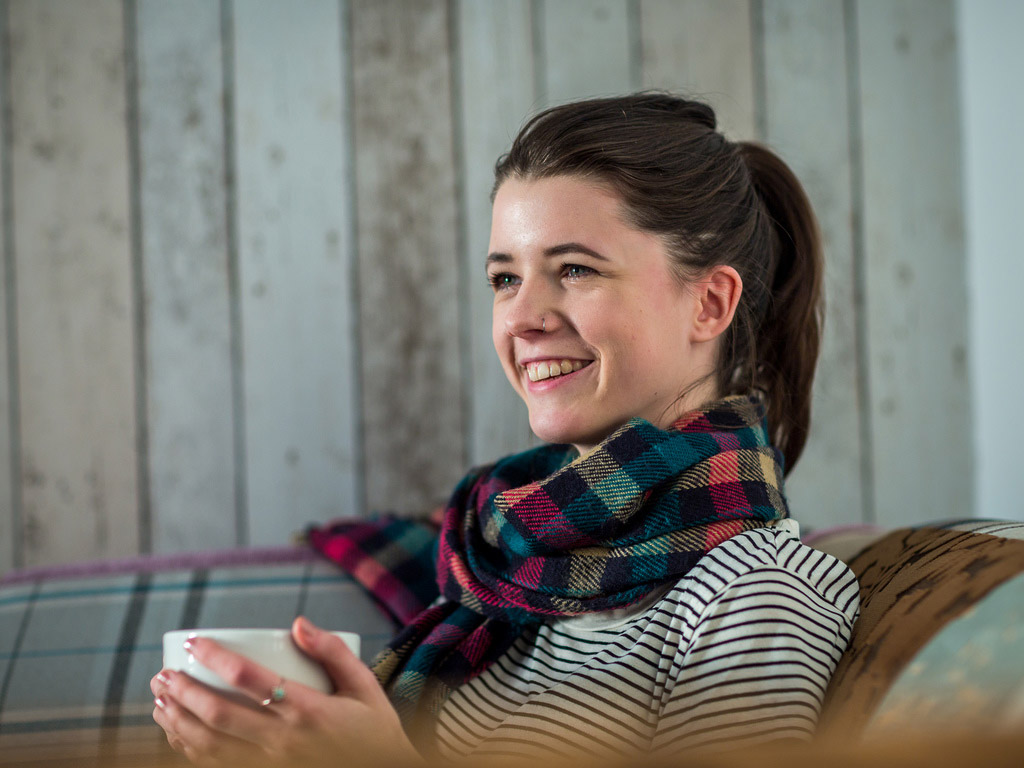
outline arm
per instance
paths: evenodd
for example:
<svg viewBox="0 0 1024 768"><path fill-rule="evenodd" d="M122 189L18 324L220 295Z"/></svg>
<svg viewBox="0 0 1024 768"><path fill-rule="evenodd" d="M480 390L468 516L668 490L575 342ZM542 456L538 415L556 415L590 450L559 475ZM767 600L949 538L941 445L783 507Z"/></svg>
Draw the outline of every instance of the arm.
<svg viewBox="0 0 1024 768"><path fill-rule="evenodd" d="M673 680L666 693L652 747L656 750L677 751L692 748L730 748L739 744L788 739L808 739L814 732L827 684L850 637L856 605L836 605L805 578L785 569L765 566L740 576L710 602L700 616L690 646L679 653L670 674Z"/></svg>
<svg viewBox="0 0 1024 768"><path fill-rule="evenodd" d="M181 673L163 671L150 682L157 703L153 717L165 731L171 746L195 763L242 765L291 764L307 766L371 763L382 764L419 762L419 756L403 732L399 719L372 672L338 639L299 617L291 628L294 640L301 649L324 666L337 691L328 696L294 682L285 682L285 699L265 707L233 701ZM278 675L208 640L196 639L190 650L198 661L247 694L255 704L266 698L279 681Z"/></svg>

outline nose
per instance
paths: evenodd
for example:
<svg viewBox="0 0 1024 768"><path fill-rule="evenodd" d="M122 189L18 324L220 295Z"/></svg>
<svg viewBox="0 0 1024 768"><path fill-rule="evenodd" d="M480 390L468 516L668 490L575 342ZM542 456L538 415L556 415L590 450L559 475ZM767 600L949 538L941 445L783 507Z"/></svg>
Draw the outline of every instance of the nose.
<svg viewBox="0 0 1024 768"><path fill-rule="evenodd" d="M506 304L504 322L505 331L509 336L522 337L537 333L550 333L557 324L557 316L553 299L540 281L523 280L510 303Z"/></svg>

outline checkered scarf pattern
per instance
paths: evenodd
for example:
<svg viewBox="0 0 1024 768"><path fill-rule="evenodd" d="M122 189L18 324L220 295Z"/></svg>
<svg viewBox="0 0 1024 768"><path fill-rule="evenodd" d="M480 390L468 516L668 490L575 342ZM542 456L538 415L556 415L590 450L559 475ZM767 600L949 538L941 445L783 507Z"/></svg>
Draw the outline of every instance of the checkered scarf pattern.
<svg viewBox="0 0 1024 768"><path fill-rule="evenodd" d="M481 673L509 648L523 629L547 620L619 608L636 603L658 586L679 579L710 549L739 533L787 516L781 456L770 444L764 419L765 408L758 398L737 395L685 415L664 431L641 419L630 420L586 455L575 459L567 446L546 446L512 456L470 473L456 488L443 518L436 567L437 582L442 598L422 611L374 661L374 668L411 737L420 745L429 745L433 721L452 689Z"/></svg>
<svg viewBox="0 0 1024 768"><path fill-rule="evenodd" d="M340 520L323 527L310 527L306 533L306 539L311 546L339 566L359 583L397 626L406 626L415 620L439 595L435 577L438 546L438 528L435 524L383 515L361 520Z"/></svg>

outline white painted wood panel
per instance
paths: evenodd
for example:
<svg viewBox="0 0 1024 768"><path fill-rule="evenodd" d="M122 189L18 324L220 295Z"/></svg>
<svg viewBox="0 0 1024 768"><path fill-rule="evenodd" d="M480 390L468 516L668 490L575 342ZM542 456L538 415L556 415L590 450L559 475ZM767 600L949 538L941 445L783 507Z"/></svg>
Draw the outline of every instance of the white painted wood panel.
<svg viewBox="0 0 1024 768"><path fill-rule="evenodd" d="M871 515L886 526L971 513L964 270L952 0L455 0L427 3L369 0L162 2L155 0L10 0L8 45L11 136L0 148L11 169L12 246L0 276L0 568L130 554L147 544L148 509L156 550L281 542L308 522L371 508L418 512L443 501L466 466L516 450L530 442L525 411L506 384L490 342L490 297L484 278L493 162L527 115L545 104L648 86L681 91L710 99L727 134L744 139L761 130L803 180L819 213L826 242L828 315L811 442L789 485L796 517L815 527ZM138 127L127 113L125 57L138 63ZM143 370L146 423L137 426L135 370ZM138 479L138 434L147 436L148 486ZM132 264L132 208L138 213L141 265ZM139 200L131 200L134 148L138 149ZM11 486L24 504L24 521L14 518ZM125 9L135 16L135 37L125 41ZM16 423L10 423L10 399L21 391ZM22 441L12 457L11 431L20 424ZM859 326L857 280L866 288Z"/></svg>
<svg viewBox="0 0 1024 768"><path fill-rule="evenodd" d="M526 448L530 443L530 429L525 406L509 385L494 350L491 332L493 293L486 280L484 265L488 247L491 215L490 194L494 181L493 169L498 156L508 151L515 134L535 107L531 3L527 0L463 0L458 7L458 70L461 149L462 219L464 223L464 257L461 268L469 309L465 316L467 323L469 370L467 385L470 401L468 446L470 463L476 465Z"/></svg>
<svg viewBox="0 0 1024 768"><path fill-rule="evenodd" d="M1024 29L1024 3L999 0L959 0L956 4L962 123L964 135L963 154L969 320L969 361L975 465L974 505L976 514L1024 520L1024 502L1019 495L1020 435L1024 434L1024 408L1006 408L1007 393L1016 392L1024 378L1024 305L1020 294L1024 279L1024 245L1020 233L1021 214L1024 210L1024 146L1019 139L1024 130L1024 100L1019 83L1024 69L1024 47L1020 43L1020 31Z"/></svg>
<svg viewBox="0 0 1024 768"><path fill-rule="evenodd" d="M464 391L467 385L465 350L460 328L460 240L458 236L448 7L444 3L412 4L391 0L358 0L351 3L359 259L361 364L367 507L417 513L446 500L455 482L465 471Z"/></svg>
<svg viewBox="0 0 1024 768"><path fill-rule="evenodd" d="M539 37L541 98L547 106L586 97L622 94L636 89L639 85L638 67L634 57L633 28L628 0L542 0L539 24Z"/></svg>
<svg viewBox="0 0 1024 768"><path fill-rule="evenodd" d="M153 550L160 552L231 546L237 543L228 242L224 150L223 79L220 12L218 5L201 0L168 3L163 0L140 0L136 10L139 123L141 243L145 289L146 377Z"/></svg>
<svg viewBox="0 0 1024 768"><path fill-rule="evenodd" d="M248 0L233 4L235 111L235 163L237 181L238 285L242 327L246 465L249 541L254 544L286 543L290 534L311 522L359 512L355 352L352 301L353 244L348 151L347 78L341 50L345 20L337 0L312 0L300 3Z"/></svg>
<svg viewBox="0 0 1024 768"><path fill-rule="evenodd" d="M721 129L732 139L748 139L757 136L752 29L750 0L639 0L641 38L643 87L669 90L706 101L715 109Z"/></svg>
<svg viewBox="0 0 1024 768"><path fill-rule="evenodd" d="M15 503L12 467L15 446L11 420L13 377L15 373L9 359L14 350L11 342L14 329L8 322L8 315L14 312L13 298L13 271L11 262L13 255L7 251L8 230L6 220L0 215L0 577L13 567L17 560L16 544L17 538ZM6 181L3 177L9 150L7 133L0 126L0 211L5 211L6 195ZM1 14L0 19L0 62L7 61L6 14ZM0 104L6 103L8 78L0 76Z"/></svg>
<svg viewBox="0 0 1024 768"><path fill-rule="evenodd" d="M880 523L892 525L971 514L972 463L966 354L966 305L956 41L953 6L948 0L895 0L891 2L860 2L856 8L862 137L869 386L876 515Z"/></svg>
<svg viewBox="0 0 1024 768"><path fill-rule="evenodd" d="M849 116L842 0L768 0L764 3L765 139L791 166L806 189L821 225L825 258L826 323L815 384L811 433L800 462L786 484L794 517L811 527L861 522L865 516L861 479L860 402L854 253Z"/></svg>
<svg viewBox="0 0 1024 768"><path fill-rule="evenodd" d="M13 2L8 5L11 68L12 158L19 373L22 435L23 539L26 565L134 553L138 547L132 272L129 227L129 171L125 114L124 25L121 0L98 0L88 3L67 0L63 2Z"/></svg>

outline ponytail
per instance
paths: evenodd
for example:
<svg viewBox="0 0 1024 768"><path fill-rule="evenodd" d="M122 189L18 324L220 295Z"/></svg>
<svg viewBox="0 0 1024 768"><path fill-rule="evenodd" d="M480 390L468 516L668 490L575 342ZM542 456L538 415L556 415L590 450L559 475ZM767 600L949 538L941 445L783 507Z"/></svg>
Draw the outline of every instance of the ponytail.
<svg viewBox="0 0 1024 768"><path fill-rule="evenodd" d="M757 144L741 142L737 145L749 171L753 185L764 207L771 227L770 246L774 271L763 317L753 333L753 387L765 394L768 407L768 423L773 442L784 455L787 474L796 463L806 442L810 426L813 377L820 349L824 318L822 245L817 223L806 194L790 168L773 152Z"/></svg>

